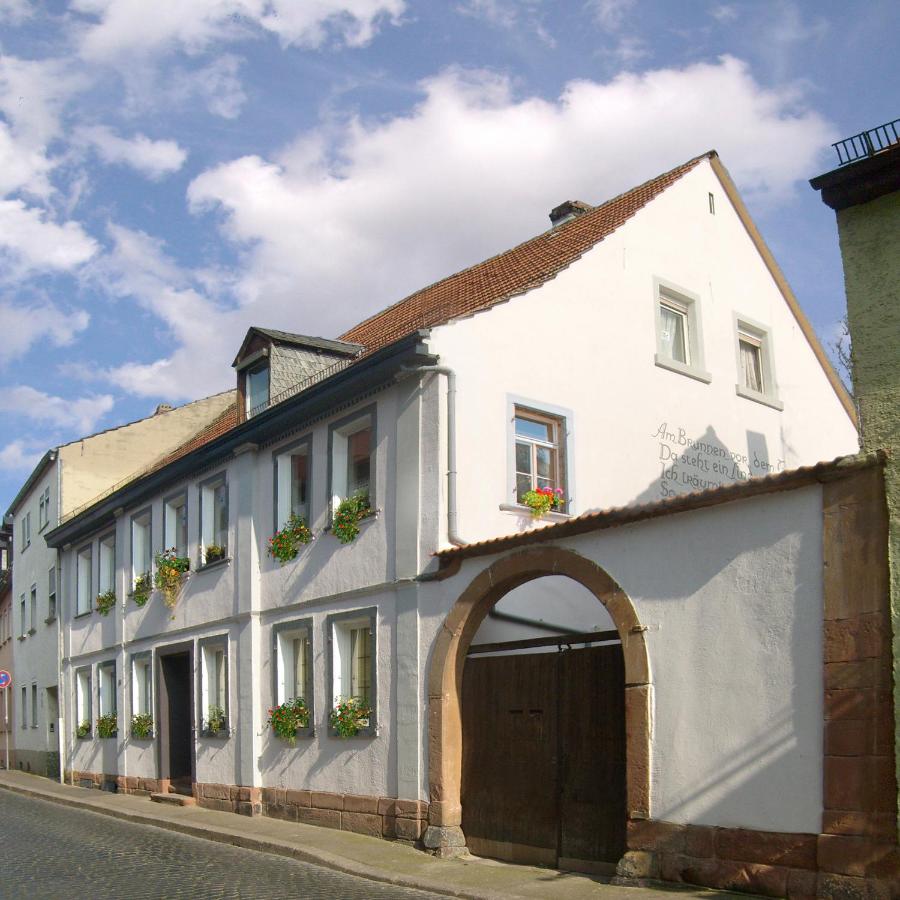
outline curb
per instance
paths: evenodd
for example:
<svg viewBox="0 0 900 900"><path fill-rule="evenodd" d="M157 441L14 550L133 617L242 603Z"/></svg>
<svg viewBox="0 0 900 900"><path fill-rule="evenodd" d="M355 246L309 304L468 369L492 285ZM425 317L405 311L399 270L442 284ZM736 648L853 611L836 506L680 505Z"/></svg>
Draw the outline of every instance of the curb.
<svg viewBox="0 0 900 900"><path fill-rule="evenodd" d="M436 883L429 879L374 870L370 867L322 850L307 850L268 839L256 838L235 832L158 818L129 811L99 807L74 797L65 797L27 787L0 782L0 789L26 796L119 819L135 824L158 828L201 839L279 856L316 865L352 876L380 883L470 900L508 900L512 895L491 890L479 891L464 888L454 889L445 882Z"/></svg>

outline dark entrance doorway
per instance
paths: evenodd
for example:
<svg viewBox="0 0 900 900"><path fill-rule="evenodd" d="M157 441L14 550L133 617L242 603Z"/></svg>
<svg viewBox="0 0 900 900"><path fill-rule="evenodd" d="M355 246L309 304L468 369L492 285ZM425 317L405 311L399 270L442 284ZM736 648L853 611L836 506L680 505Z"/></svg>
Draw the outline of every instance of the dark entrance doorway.
<svg viewBox="0 0 900 900"><path fill-rule="evenodd" d="M464 667L462 697L462 827L469 849L476 854L512 861L601 873L611 872L625 851L626 783L624 662L620 643L610 643L573 650L564 642L549 651L484 656L474 645ZM528 650L524 645L554 644L560 638L508 643L508 649ZM501 651L503 645L493 645L491 652Z"/></svg>
<svg viewBox="0 0 900 900"><path fill-rule="evenodd" d="M187 650L160 655L159 729L160 769L161 777L181 782L193 781L193 737L192 716L193 704L191 652Z"/></svg>

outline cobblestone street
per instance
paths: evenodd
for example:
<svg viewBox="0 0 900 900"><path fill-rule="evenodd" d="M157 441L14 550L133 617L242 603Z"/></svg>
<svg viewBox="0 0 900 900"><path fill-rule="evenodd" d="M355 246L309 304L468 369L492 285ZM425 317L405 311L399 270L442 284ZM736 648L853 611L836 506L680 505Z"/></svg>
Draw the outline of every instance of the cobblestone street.
<svg viewBox="0 0 900 900"><path fill-rule="evenodd" d="M316 898L390 898L398 900L423 900L437 895L372 882L300 862L111 819L95 814L4 792L0 796L2 848L0 852L0 897L5 898L117 898L303 898L309 900Z"/></svg>

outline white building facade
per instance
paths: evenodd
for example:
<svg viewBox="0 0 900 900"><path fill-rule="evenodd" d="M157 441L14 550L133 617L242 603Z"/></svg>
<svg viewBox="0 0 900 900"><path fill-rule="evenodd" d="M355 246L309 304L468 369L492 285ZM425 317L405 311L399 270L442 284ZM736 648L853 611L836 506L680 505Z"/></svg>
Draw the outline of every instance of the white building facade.
<svg viewBox="0 0 900 900"><path fill-rule="evenodd" d="M427 843L448 853L461 844L458 774L440 775L438 763L451 757L429 715L443 695L429 679L455 607L480 567L437 572L436 552L566 523L594 510L666 502L857 451L851 407L715 155L709 155L559 225L523 246L408 298L332 342L252 329L237 359L242 422L110 494L54 530L48 542L61 549L65 768L73 779L147 794L178 787L205 805ZM469 621L466 647L580 634L579 646L621 644L629 674L628 628L655 628L639 688L654 684L649 671L673 670L650 756L658 794L631 798L607 850L579 847L550 858L526 839L482 838L481 852L506 858L609 863L610 846L623 846L626 817L812 834L821 831L821 762L805 767L821 734L822 685L800 677L782 729L784 745L797 748L773 765L773 778L750 805L713 782L719 762L771 723L772 709L821 645L821 626L805 616L818 603L821 553L782 525L793 515L812 536L821 531L821 501L812 489L764 509L697 519L697 533L676 523L610 537L599 556L581 543L568 548L610 573L638 610L626 627L606 600L589 605L571 573L552 582L521 584L482 622ZM746 717L730 715L726 739L707 754L674 756L672 734L705 721L703 708L670 719L673 684L692 684L692 671L666 642L669 631L688 646L705 630L728 640L722 657L758 644L755 616L740 605L757 577L783 561L784 639L771 647L777 676ZM190 568L173 593L144 592L139 578L160 568L157 554L173 547ZM293 513L315 536L283 565L269 555L269 541ZM308 713L290 742L268 727L272 709L301 697ZM272 391L288 352L318 359L295 389ZM341 503L355 496L370 509L353 540L339 540ZM554 508L538 520L527 505L539 488L553 491ZM94 611L94 586L102 582L116 593L106 616ZM334 708L347 700L359 710L346 737ZM727 598L711 621L696 612L720 594ZM505 266L517 274L511 281L494 277ZM734 695L757 690L755 676Z"/></svg>

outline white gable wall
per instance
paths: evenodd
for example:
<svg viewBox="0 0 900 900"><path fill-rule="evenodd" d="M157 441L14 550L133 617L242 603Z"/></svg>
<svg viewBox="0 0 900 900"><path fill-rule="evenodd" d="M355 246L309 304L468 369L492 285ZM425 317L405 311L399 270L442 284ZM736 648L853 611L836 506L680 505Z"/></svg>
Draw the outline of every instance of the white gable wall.
<svg viewBox="0 0 900 900"><path fill-rule="evenodd" d="M615 233L545 285L485 312L433 330L431 344L444 364L457 370L460 535L471 541L531 526L528 518L498 509L515 501L508 488L509 399L522 398L536 407L567 409L573 467L568 480L573 512L662 499L669 492L680 493L828 459L857 450L856 431L791 312L708 163L704 162L664 192ZM656 277L698 296L707 384L656 365ZM770 327L778 392L783 412L737 395L736 313ZM691 450L687 440L701 441L715 449ZM709 214L708 193L716 199L716 215ZM672 474L662 479L664 465Z"/></svg>

